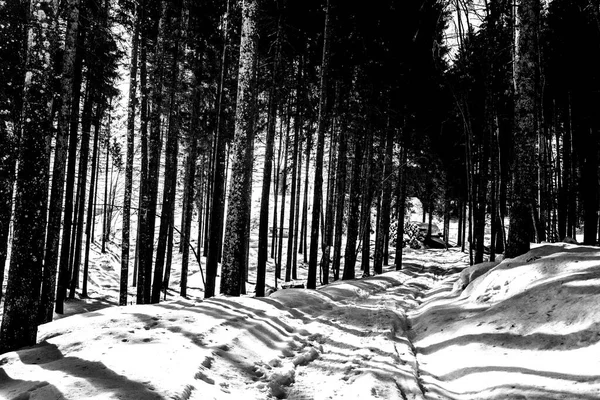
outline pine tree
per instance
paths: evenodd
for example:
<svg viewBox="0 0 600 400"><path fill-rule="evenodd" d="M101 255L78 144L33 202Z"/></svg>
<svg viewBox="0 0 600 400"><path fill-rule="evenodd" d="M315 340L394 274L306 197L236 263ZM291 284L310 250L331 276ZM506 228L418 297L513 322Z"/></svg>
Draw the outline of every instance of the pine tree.
<svg viewBox="0 0 600 400"><path fill-rule="evenodd" d="M47 146L52 130L50 109L53 93L51 89L51 58L54 41L54 10L45 2L31 3L28 15L30 40L26 55L23 100L23 128L18 158L19 164L17 175L13 238L3 317L0 329L0 353L16 350L21 347L35 345L37 336L41 281L46 227L46 202L48 187L49 154Z"/></svg>
<svg viewBox="0 0 600 400"><path fill-rule="evenodd" d="M249 232L248 218L250 209L251 191L251 169L252 144L254 137L254 131L256 94L254 85L257 56L257 21L258 5L256 0L249 0L243 2L242 11L242 32L240 46L240 54L235 129L232 154L233 158L231 184L229 192L229 206L226 223L222 265L221 284L221 293L228 295L239 295L241 291L241 283L245 273L246 265L246 249L248 244Z"/></svg>

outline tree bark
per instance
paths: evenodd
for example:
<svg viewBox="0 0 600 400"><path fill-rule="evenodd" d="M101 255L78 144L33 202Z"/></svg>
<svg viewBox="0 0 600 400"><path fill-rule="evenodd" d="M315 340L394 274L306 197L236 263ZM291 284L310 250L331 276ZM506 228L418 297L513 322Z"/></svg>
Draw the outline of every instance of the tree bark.
<svg viewBox="0 0 600 400"><path fill-rule="evenodd" d="M128 101L127 135L126 152L124 196L123 205L122 240L119 305L123 306L127 304L129 265L130 247L130 222L133 176L134 141L135 133L135 117L137 102L136 92L137 88L138 48L139 41L138 39L141 21L140 16L140 10L138 6L134 31L132 39L132 44Z"/></svg>
<svg viewBox="0 0 600 400"><path fill-rule="evenodd" d="M521 23L521 29L519 35L516 72L515 131L514 142L513 193L508 241L505 256L513 258L529 251L533 228L532 223L533 207L535 203L534 191L536 183L534 174L535 160L535 143L538 126L537 118L538 94L537 90L539 80L537 64L539 59L538 29L540 14L540 5L539 0L522 0L519 9L519 19Z"/></svg>
<svg viewBox="0 0 600 400"><path fill-rule="evenodd" d="M0 353L12 351L24 346L31 346L36 344L39 317L40 294L46 225L46 214L48 186L49 152L47 146L52 134L52 129L50 113L52 101L50 55L54 40L53 9L44 10L45 3L32 3L28 12L29 29L28 33L29 45L27 49L23 98L23 128L18 158L19 164L17 175L13 234L10 263L2 322L0 328Z"/></svg>
<svg viewBox="0 0 600 400"><path fill-rule="evenodd" d="M311 238L309 261L307 283L307 289L316 289L317 265L317 261L319 245L319 235L320 207L322 200L324 138L327 125L327 90L329 67L331 32L331 0L327 0L325 11L325 18L324 39L320 77L320 85L319 108L317 132L317 139L314 188L313 197L313 205L311 223ZM325 244L322 249L325 250Z"/></svg>
<svg viewBox="0 0 600 400"><path fill-rule="evenodd" d="M58 265L61 222L63 208L65 173L68 146L69 116L72 110L72 100L74 80L74 71L79 13L79 0L72 0L68 2L69 10L69 19L65 39L65 49L63 58L61 84L61 106L59 110L54 160L52 176L52 186L48 214L48 228L45 253L42 289L40 308L40 323L52 321L53 317L53 312L57 279L56 274ZM56 311L62 313L62 302Z"/></svg>
<svg viewBox="0 0 600 400"><path fill-rule="evenodd" d="M246 268L246 251L249 237L248 214L250 210L251 192L251 178L252 168L248 168L252 151L254 136L255 108L256 94L254 89L257 57L257 12L258 6L256 0L248 0L243 3L242 10L242 32L240 46L240 55L236 112L231 185L229 192L229 207L226 223L221 276L221 292L227 295L240 296L242 276Z"/></svg>

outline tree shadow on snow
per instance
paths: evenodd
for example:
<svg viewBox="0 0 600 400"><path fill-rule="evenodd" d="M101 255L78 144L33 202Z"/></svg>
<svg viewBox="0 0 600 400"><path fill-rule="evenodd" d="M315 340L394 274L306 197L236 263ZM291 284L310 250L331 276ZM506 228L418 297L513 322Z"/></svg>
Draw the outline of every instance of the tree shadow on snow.
<svg viewBox="0 0 600 400"><path fill-rule="evenodd" d="M35 364L47 370L54 371L61 371L71 376L83 379L87 381L94 386L106 393L111 392L120 398L142 399L146 400L159 399L163 398L143 384L139 382L133 381L122 375L120 375L108 368L102 362L90 361L76 357L64 357L59 348L55 345L47 342L43 342L27 350L17 352L21 361L25 364ZM44 350L39 353L40 348Z"/></svg>

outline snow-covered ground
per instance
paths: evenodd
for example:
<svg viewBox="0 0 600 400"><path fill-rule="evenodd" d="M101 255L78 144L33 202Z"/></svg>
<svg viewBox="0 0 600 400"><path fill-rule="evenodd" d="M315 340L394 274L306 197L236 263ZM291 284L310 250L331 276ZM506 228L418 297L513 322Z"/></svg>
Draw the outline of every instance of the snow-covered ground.
<svg viewBox="0 0 600 400"><path fill-rule="evenodd" d="M219 297L200 302L198 292L187 300L170 293L169 301L156 305L105 307L114 301L118 264L109 253L92 265L92 299L67 302L70 315L40 326L38 346L0 355L0 399L10 399L371 399L600 399L600 249L567 244L541 245L522 257L466 268L468 256L456 250L406 250L405 269L354 281L337 282L317 290L283 289L264 299ZM195 272L190 284L194 288Z"/></svg>

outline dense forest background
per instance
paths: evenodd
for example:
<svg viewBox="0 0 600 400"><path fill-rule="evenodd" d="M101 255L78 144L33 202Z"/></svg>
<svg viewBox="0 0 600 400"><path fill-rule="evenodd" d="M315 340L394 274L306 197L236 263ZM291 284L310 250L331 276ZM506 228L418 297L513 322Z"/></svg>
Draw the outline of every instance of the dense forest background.
<svg viewBox="0 0 600 400"><path fill-rule="evenodd" d="M380 273L392 256L397 269L401 268L407 198L417 197L423 205L423 222L440 218L447 242L450 221L458 221L458 245L471 254L471 264L502 253L509 258L527 252L531 241L562 241L582 230L584 245L598 243L598 153L600 118L600 2L596 0L488 0L481 2L466 0L379 1L361 5L335 0L188 0L92 1L1 0L0 5L0 276L5 287L0 351L35 343L37 326L62 313L65 299L86 295L90 243L100 230L103 248L108 240L121 246L121 303L126 304L128 286L136 285L138 304L158 302L169 283L172 251L182 252L181 296L186 296L186 276L190 260L205 257L205 296L244 294L251 232L258 232L256 296L264 296L266 263L273 258L279 280L294 280L298 263L308 263L307 288L336 279L354 279L357 267L363 274ZM252 216L253 194L259 203L257 217ZM132 267L134 282L127 281Z"/></svg>

